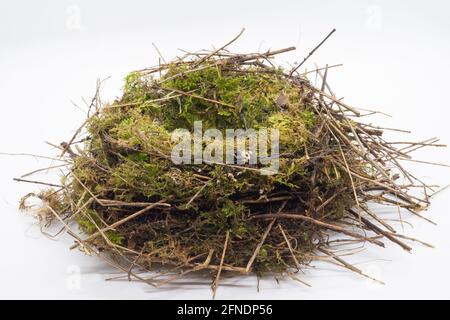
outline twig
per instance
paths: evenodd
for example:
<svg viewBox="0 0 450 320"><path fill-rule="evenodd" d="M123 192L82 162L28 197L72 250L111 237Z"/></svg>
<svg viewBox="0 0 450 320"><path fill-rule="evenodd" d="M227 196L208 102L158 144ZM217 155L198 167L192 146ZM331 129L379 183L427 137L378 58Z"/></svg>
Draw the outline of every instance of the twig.
<svg viewBox="0 0 450 320"><path fill-rule="evenodd" d="M83 242L87 242L92 240L101 234L99 233L101 232L105 232L109 230L112 230L125 223L128 221L133 219L147 212L157 206L163 205L164 206L168 204L164 204L165 200L161 200L156 203L153 203L145 208L134 213L104 228L99 231L94 233L83 240ZM74 249L79 245L77 244L71 246L70 249Z"/></svg>
<svg viewBox="0 0 450 320"><path fill-rule="evenodd" d="M295 219L305 221L324 228L345 234L354 238L365 240L372 243L384 248L384 244L382 242L365 237L350 231L342 227L336 225L323 222L301 214L294 214L280 213L278 214L264 214L253 216L252 219L268 219L272 218L285 219Z"/></svg>
<svg viewBox="0 0 450 320"><path fill-rule="evenodd" d="M301 66L313 55L316 50L320 48L323 44L336 30L337 29L333 29L318 45L314 48L302 62L293 69L290 71L289 76L292 76L293 73L297 71L300 67Z"/></svg>
<svg viewBox="0 0 450 320"><path fill-rule="evenodd" d="M219 49L215 50L206 56L197 61L194 67L199 65L213 56L227 47L237 40L244 32L246 28L242 28L238 35L221 47Z"/></svg>
<svg viewBox="0 0 450 320"><path fill-rule="evenodd" d="M20 182L24 182L28 183L44 185L52 187L61 188L64 186L60 185L45 182L30 180L23 179L17 178L13 178L14 181Z"/></svg>
<svg viewBox="0 0 450 320"><path fill-rule="evenodd" d="M215 298L216 294L219 283L221 273L223 266L224 261L227 248L229 240L229 231L227 231L223 250L221 258L219 267L215 280L213 284L213 301Z"/></svg>

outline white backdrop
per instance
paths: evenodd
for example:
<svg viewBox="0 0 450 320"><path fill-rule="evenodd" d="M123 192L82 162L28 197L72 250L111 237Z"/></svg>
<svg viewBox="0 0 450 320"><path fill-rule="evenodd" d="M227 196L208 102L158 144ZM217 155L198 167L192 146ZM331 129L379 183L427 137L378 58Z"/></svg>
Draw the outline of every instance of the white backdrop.
<svg viewBox="0 0 450 320"><path fill-rule="evenodd" d="M316 61L319 65L343 63L344 67L330 70L330 83L337 94L343 96L350 105L377 109L391 114L393 118L375 118L381 125L414 130L409 139L424 139L439 136L444 143L450 143L448 82L447 78L450 73L450 2L445 1L305 1L147 1L1 1L0 6L0 101L1 107L0 152L24 152L38 154L55 154L43 141L60 142L68 138L84 118L83 112L72 104L84 107L82 97L89 99L95 91L96 79L110 77L101 93L104 99L111 100L120 93L123 78L126 72L156 64L158 57L151 43L156 43L163 55L169 58L175 56L178 48L192 50L221 46L246 26L247 32L231 49L238 51L256 51L295 45L299 50L279 57L281 63L299 61L334 27L336 32L305 66L312 69ZM12 178L49 163L32 158L15 156L0 156L0 298L119 298L160 299L211 298L207 278L201 285L188 281L156 289L138 283L103 281L116 273L96 259L68 249L71 239L50 240L41 234L33 219L19 212L17 208L19 198L37 187L13 182ZM391 243L384 249L368 247L350 260L366 272L385 282L384 287L349 272L321 264L305 270L302 279L313 286L309 288L290 280L277 282L272 278L263 279L257 293L255 277L223 280L216 298L278 299L355 298L450 298L450 252L448 191L437 195L427 215L439 224L434 226L418 219L407 218L415 227L405 226L405 233L436 245L434 250L415 244L411 256ZM443 186L450 183L450 168L414 165L416 175ZM417 152L418 159L450 163L449 150L429 150Z"/></svg>

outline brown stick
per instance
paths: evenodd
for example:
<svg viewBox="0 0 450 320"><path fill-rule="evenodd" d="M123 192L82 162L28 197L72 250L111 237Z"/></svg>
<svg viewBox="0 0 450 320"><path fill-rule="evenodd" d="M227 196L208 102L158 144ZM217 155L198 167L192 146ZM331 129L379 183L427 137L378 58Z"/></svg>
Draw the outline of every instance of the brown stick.
<svg viewBox="0 0 450 320"><path fill-rule="evenodd" d="M362 272L360 269L348 263L344 260L338 256L331 252L322 248L319 248L318 250L333 258L335 260L342 264L342 265L348 269L365 277L372 280L384 285L385 283L381 281L371 277Z"/></svg>
<svg viewBox="0 0 450 320"><path fill-rule="evenodd" d="M300 67L301 66L313 55L315 51L321 47L325 42L336 30L337 29L333 29L315 48L309 53L307 57L304 58L304 59L300 64L290 71L289 76L292 76L293 73L297 71Z"/></svg>
<svg viewBox="0 0 450 320"><path fill-rule="evenodd" d="M342 227L335 225L323 222L301 214L294 214L281 213L277 214L262 214L253 216L252 219L268 219L272 218L287 219L295 219L300 220L311 223L320 227L341 233L345 234L352 237L370 242L375 244L381 247L384 247L384 245L381 241L371 239L350 231L349 231Z"/></svg>
<svg viewBox="0 0 450 320"><path fill-rule="evenodd" d="M229 240L229 235L230 231L227 231L223 250L219 267L215 280L213 284L213 301L215 298L216 294L219 283L221 273L223 265L226 252Z"/></svg>
<svg viewBox="0 0 450 320"><path fill-rule="evenodd" d="M373 230L376 234L381 234L393 242L397 244L405 250L409 252L413 249L394 237L390 233L383 230L371 222L354 211L354 210L350 209L349 212L354 216L362 221L369 229Z"/></svg>
<svg viewBox="0 0 450 320"><path fill-rule="evenodd" d="M92 240L101 234L101 232L106 232L106 231L114 229L130 220L131 220L147 212L157 206L162 205L168 205L163 202L166 200L161 200L156 203L152 203L152 204L138 211L133 214L128 216L123 219L112 224L94 233L82 241L85 242L90 241ZM70 247L71 250L76 248L78 245L78 243Z"/></svg>

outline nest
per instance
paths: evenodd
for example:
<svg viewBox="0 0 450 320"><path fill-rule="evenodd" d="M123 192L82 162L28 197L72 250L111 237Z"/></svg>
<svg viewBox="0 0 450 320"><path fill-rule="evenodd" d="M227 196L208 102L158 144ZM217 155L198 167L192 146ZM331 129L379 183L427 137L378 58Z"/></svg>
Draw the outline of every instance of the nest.
<svg viewBox="0 0 450 320"><path fill-rule="evenodd" d="M410 143L397 148L395 143L385 142L382 129L359 121L363 112L348 105L334 95L326 80L329 67L301 73L296 68L288 71L274 64L274 56L295 49L289 48L261 53L237 54L229 52L224 46L220 50L195 52L154 67L130 73L125 80L123 96L112 103L102 105L97 94L92 101L89 116L68 142L61 144L61 160L66 161L67 171L60 183L36 195L45 202L39 214L44 226L56 221L75 238L74 248L98 255L122 271L124 275L157 286L187 274L208 270L212 274L213 288L217 288L221 274L286 274L294 278L294 272L308 265L312 260L325 257L346 268L365 276L362 271L343 260L332 250L337 243L369 243L383 248L386 239L408 251L412 248L403 241L416 240L400 234L371 208L373 204L399 207L417 216L430 205L427 193L434 190L406 171L400 164L413 151L436 142ZM229 128L265 128L279 131L278 170L276 174L261 174L262 164L245 162L238 164L212 162L174 164L171 157L175 144L171 133L180 127L193 133L196 121L202 121L203 132L212 127L222 132ZM307 78L311 72L323 79L321 88L315 88ZM158 275L144 276L141 271L159 271ZM80 227L82 234L73 228L73 221ZM418 187L423 193L414 192Z"/></svg>

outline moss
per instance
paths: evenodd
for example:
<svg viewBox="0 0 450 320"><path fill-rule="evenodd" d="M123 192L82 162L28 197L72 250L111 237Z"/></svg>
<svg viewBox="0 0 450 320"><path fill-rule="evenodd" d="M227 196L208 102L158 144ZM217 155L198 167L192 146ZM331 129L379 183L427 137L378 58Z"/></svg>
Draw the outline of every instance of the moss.
<svg viewBox="0 0 450 320"><path fill-rule="evenodd" d="M91 209L92 210L87 210L81 215L77 216L76 220L79 226L85 233L89 234L93 234L98 231L98 226L102 226L102 222L97 212ZM111 243L118 245L122 244L125 238L125 237L116 231L109 230L104 233L105 235Z"/></svg>
<svg viewBox="0 0 450 320"><path fill-rule="evenodd" d="M165 110L159 116L163 118L162 122L164 126L170 130L181 127L191 129L195 120L203 120L205 129L212 128L228 128L234 126L243 128L248 127L256 127L262 124L269 114L277 111L276 101L282 89L294 91L294 87L280 76L276 75L271 76L258 74L240 74L236 72L221 70L213 66L196 72L186 73L182 76L163 82L163 87L168 90L173 89L189 92L202 97L221 102L224 104L217 104L193 97L183 97L168 104L161 110ZM173 66L165 78L170 79L175 75L183 72L183 68Z"/></svg>

